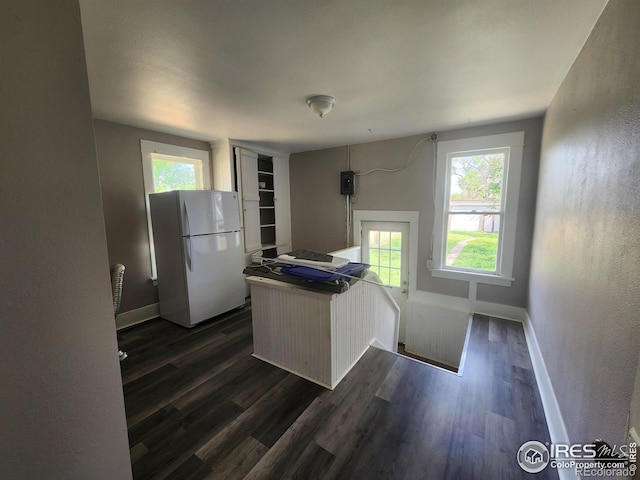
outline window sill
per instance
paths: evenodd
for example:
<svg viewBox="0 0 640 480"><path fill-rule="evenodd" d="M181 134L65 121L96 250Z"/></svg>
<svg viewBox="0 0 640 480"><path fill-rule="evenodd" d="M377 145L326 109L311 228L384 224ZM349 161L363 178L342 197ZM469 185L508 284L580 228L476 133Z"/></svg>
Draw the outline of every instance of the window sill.
<svg viewBox="0 0 640 480"><path fill-rule="evenodd" d="M478 283L502 286L510 286L514 280L514 278L488 274L453 270L439 269L430 269L432 276L442 278L467 281L473 281Z"/></svg>

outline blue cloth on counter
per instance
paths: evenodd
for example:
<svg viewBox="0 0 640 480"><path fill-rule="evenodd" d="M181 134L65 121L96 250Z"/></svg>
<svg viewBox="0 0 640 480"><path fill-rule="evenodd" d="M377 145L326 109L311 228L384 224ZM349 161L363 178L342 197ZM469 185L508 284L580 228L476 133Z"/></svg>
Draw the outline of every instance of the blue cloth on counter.
<svg viewBox="0 0 640 480"><path fill-rule="evenodd" d="M290 275L313 281L324 282L330 282L345 278L344 275L348 275L357 276L369 267L369 265L361 263L355 263L351 262L343 267L338 268L334 271L326 271L304 266L289 266L281 268L281 272Z"/></svg>

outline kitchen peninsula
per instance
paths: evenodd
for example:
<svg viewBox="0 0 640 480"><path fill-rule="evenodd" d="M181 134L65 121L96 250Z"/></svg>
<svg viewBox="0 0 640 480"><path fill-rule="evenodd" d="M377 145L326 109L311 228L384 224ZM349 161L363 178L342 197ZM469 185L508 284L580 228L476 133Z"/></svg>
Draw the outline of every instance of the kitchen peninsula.
<svg viewBox="0 0 640 480"><path fill-rule="evenodd" d="M356 281L343 293L322 292L278 280L250 275L246 280L251 288L254 346L253 356L330 389L334 389L370 346L396 352L400 310L384 287L363 281ZM377 275L368 271L363 279L379 283Z"/></svg>

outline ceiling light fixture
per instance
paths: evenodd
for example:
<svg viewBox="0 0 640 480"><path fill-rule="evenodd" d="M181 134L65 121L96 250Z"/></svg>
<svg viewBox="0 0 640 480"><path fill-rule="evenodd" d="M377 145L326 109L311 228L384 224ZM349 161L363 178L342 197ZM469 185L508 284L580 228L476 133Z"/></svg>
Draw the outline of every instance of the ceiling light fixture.
<svg viewBox="0 0 640 480"><path fill-rule="evenodd" d="M307 103L313 112L320 116L321 119L325 115L331 111L335 104L335 98L331 96L325 95L317 95L306 98Z"/></svg>

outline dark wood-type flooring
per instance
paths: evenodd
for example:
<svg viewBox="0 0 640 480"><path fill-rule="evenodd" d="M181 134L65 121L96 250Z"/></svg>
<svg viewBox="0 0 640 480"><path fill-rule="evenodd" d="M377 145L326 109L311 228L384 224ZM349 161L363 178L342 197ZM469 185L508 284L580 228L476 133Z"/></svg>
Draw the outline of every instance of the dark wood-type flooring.
<svg viewBox="0 0 640 480"><path fill-rule="evenodd" d="M516 451L527 440L549 441L549 435L522 328L519 323L475 315L462 377L390 352L371 348L333 392L252 357L251 309L246 308L188 330L158 318L119 333L120 346L130 357L121 363L132 465L135 479L369 479L482 479L557 478L556 472L548 468L535 476L522 471L516 461Z"/></svg>

